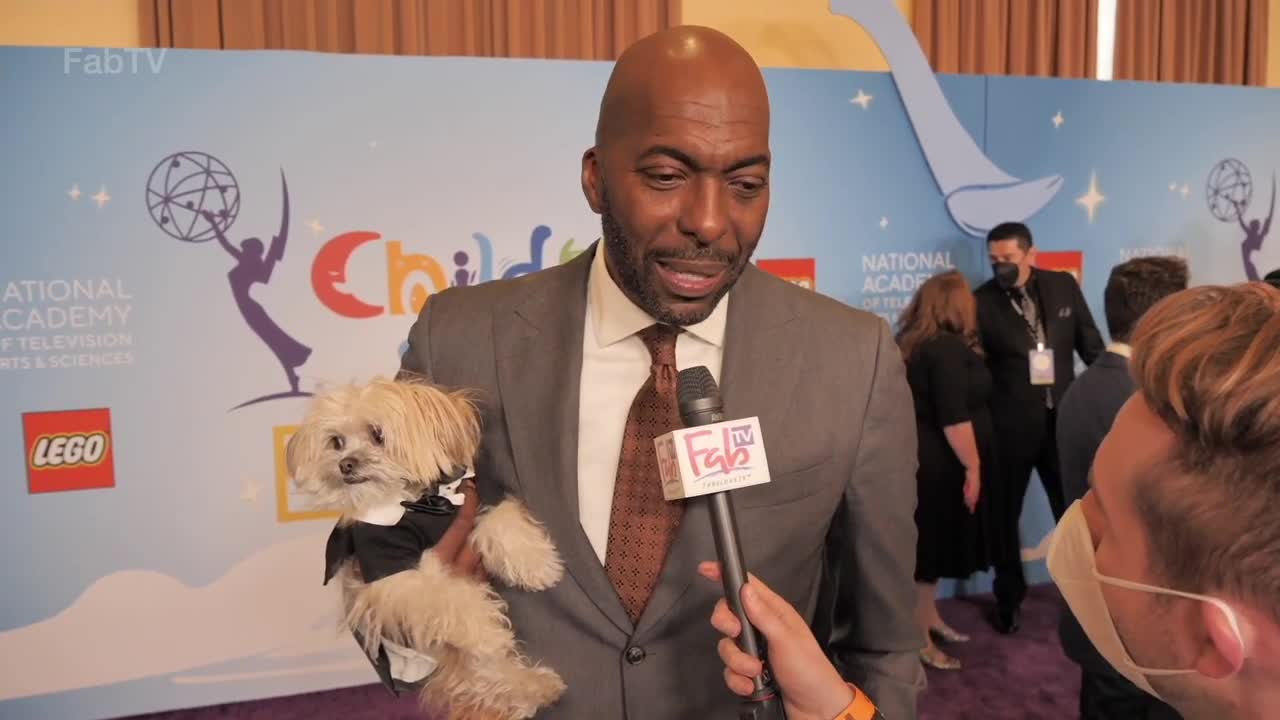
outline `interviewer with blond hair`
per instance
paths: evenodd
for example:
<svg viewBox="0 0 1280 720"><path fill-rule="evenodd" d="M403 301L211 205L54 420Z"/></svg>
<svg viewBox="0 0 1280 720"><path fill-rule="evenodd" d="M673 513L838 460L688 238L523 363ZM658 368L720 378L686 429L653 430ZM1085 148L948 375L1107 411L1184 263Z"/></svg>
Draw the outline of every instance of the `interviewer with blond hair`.
<svg viewBox="0 0 1280 720"><path fill-rule="evenodd" d="M1133 335L1131 365L1138 389L1121 410L1095 458L1089 492L1067 510L1054 533L1048 556L1049 571L1093 644L1113 667L1137 686L1169 703L1188 720L1274 720L1280 703L1280 505L1280 289L1256 282L1232 286L1197 287L1169 296L1145 313ZM832 720L854 690L840 678L796 612L752 577L742 593L747 616L767 640L771 669L794 720ZM760 671L759 663L736 648L737 620L721 600L710 621L725 637L718 646L728 688L740 694L751 686L743 681ZM703 565L701 573L714 578L715 566Z"/></svg>

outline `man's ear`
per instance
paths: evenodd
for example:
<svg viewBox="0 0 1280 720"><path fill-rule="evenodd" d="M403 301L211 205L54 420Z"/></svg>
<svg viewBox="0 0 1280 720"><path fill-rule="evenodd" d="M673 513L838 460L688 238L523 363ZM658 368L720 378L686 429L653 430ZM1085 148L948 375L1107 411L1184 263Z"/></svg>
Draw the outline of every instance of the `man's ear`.
<svg viewBox="0 0 1280 720"><path fill-rule="evenodd" d="M599 152L597 147L593 147L585 151L582 160L581 180L583 192L591 210L597 214L601 214L603 210L601 172Z"/></svg>
<svg viewBox="0 0 1280 720"><path fill-rule="evenodd" d="M1034 267L1036 263L1036 258L1037 250L1034 246L1029 248L1027 252L1027 260L1029 266Z"/></svg>
<svg viewBox="0 0 1280 720"><path fill-rule="evenodd" d="M1238 673L1243 666L1246 656L1245 638L1249 635L1248 628L1244 626L1245 620L1238 611L1234 614L1239 624L1239 633L1224 610L1213 603L1202 602L1197 604L1199 608L1200 620L1205 630L1205 639L1199 650L1194 667L1201 675L1214 679L1222 679Z"/></svg>

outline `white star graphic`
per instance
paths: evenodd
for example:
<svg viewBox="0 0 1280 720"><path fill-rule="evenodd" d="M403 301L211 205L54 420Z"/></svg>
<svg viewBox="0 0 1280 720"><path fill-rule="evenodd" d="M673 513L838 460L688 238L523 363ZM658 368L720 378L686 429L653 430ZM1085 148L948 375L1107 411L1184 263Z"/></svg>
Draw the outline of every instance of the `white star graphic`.
<svg viewBox="0 0 1280 720"><path fill-rule="evenodd" d="M376 140L373 140L369 141L368 145L370 149L376 149L378 145L378 141Z"/></svg>
<svg viewBox="0 0 1280 720"><path fill-rule="evenodd" d="M1185 184L1181 187L1180 193L1185 200L1189 196L1190 190L1189 185Z"/></svg>
<svg viewBox="0 0 1280 720"><path fill-rule="evenodd" d="M111 199L111 197L108 193L104 184L95 195L91 196L91 198L97 205L99 209L103 208Z"/></svg>
<svg viewBox="0 0 1280 720"><path fill-rule="evenodd" d="M1169 191L1172 192L1177 192L1178 188L1178 184L1175 182L1171 182L1168 186Z"/></svg>
<svg viewBox="0 0 1280 720"><path fill-rule="evenodd" d="M67 193L69 197L73 200L78 200L82 193L78 186L78 182L77 184L73 184L72 188Z"/></svg>
<svg viewBox="0 0 1280 720"><path fill-rule="evenodd" d="M878 223L881 229L886 229L889 224L889 220L886 216L882 216Z"/></svg>
<svg viewBox="0 0 1280 720"><path fill-rule="evenodd" d="M859 89L857 95L849 100L850 103L860 105L864 111L867 110L872 101L874 96L869 94L865 93L863 89Z"/></svg>
<svg viewBox="0 0 1280 720"><path fill-rule="evenodd" d="M1051 119L1051 121L1055 129L1059 128L1065 123L1065 119L1060 109Z"/></svg>
<svg viewBox="0 0 1280 720"><path fill-rule="evenodd" d="M318 234L325 229L323 225L317 219L313 219L308 223L308 227L312 230L313 234Z"/></svg>
<svg viewBox="0 0 1280 720"><path fill-rule="evenodd" d="M259 489L257 484L250 480L245 483L241 496L242 500L248 503L256 503L259 495Z"/></svg>
<svg viewBox="0 0 1280 720"><path fill-rule="evenodd" d="M1076 199L1076 203L1084 207L1087 212L1089 224L1093 224L1097 207L1107 199L1100 191L1098 185L1095 171L1091 175L1088 191L1083 195Z"/></svg>

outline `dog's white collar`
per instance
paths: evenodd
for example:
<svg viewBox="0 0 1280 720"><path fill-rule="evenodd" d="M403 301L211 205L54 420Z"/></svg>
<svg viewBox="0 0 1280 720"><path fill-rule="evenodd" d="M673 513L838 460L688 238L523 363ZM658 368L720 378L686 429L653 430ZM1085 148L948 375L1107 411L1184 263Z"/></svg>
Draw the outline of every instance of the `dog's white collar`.
<svg viewBox="0 0 1280 720"><path fill-rule="evenodd" d="M394 526L400 521L405 512L405 508L397 502L373 507L366 510L355 518L359 521L369 524L385 526Z"/></svg>
<svg viewBox="0 0 1280 720"><path fill-rule="evenodd" d="M450 501L455 507L459 507L463 505L465 501L465 497L461 491L461 486L464 481L470 478L474 478L475 474L473 469L467 468L465 472L456 479L448 483L440 485L436 490L436 494L444 497Z"/></svg>

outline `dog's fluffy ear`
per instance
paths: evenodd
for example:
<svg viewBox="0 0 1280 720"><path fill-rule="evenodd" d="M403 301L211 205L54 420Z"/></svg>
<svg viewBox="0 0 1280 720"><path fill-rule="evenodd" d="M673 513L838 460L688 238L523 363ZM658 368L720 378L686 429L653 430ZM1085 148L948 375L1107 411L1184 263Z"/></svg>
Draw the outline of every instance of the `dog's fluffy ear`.
<svg viewBox="0 0 1280 720"><path fill-rule="evenodd" d="M354 386L333 386L321 385L307 407L303 420L287 442L285 454L286 467L290 476L299 488L306 489L313 478L306 477L306 470L323 455L330 431L328 425L333 418L342 418L354 396Z"/></svg>
<svg viewBox="0 0 1280 720"><path fill-rule="evenodd" d="M306 478L298 476L302 467L312 462L320 452L320 445L322 441L321 433L314 423L307 423L300 426L290 437L286 445L285 455L286 467L289 475L299 487L306 486Z"/></svg>
<svg viewBox="0 0 1280 720"><path fill-rule="evenodd" d="M405 464L419 477L428 482L438 479L442 470L446 471L457 465L472 467L478 450L481 431L479 414L469 394L464 391L447 391L425 382L402 379L394 382L396 393L403 406L390 414L399 427L388 428L388 442L402 445Z"/></svg>

